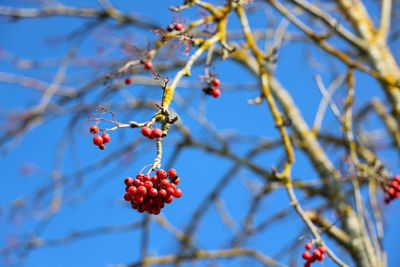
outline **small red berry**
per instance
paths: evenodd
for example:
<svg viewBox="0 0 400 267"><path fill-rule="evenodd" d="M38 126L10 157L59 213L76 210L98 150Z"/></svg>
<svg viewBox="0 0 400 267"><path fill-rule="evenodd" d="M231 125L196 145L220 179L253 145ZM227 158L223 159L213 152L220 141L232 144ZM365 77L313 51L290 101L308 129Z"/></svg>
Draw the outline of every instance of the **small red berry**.
<svg viewBox="0 0 400 267"><path fill-rule="evenodd" d="M140 185L137 189L137 194L140 195L145 196L147 194L147 190L146 187L141 185L141 187Z"/></svg>
<svg viewBox="0 0 400 267"><path fill-rule="evenodd" d="M385 204L389 204L391 200L389 199L391 198L385 198L384 201Z"/></svg>
<svg viewBox="0 0 400 267"><path fill-rule="evenodd" d="M147 181L143 183L145 184L144 185L147 190L148 191L152 189L153 187L153 183L151 181Z"/></svg>
<svg viewBox="0 0 400 267"><path fill-rule="evenodd" d="M305 249L308 250L310 250L312 247L312 243L311 242L307 242L305 245Z"/></svg>
<svg viewBox="0 0 400 267"><path fill-rule="evenodd" d="M140 180L138 181L143 181L143 175L139 173L138 175L137 173L136 179Z"/></svg>
<svg viewBox="0 0 400 267"><path fill-rule="evenodd" d="M131 186L134 181L131 177L126 177L124 181L125 185L127 186Z"/></svg>
<svg viewBox="0 0 400 267"><path fill-rule="evenodd" d="M141 181L138 179L134 179L133 181L133 185L137 187L139 187L141 185Z"/></svg>
<svg viewBox="0 0 400 267"><path fill-rule="evenodd" d="M313 251L313 255L317 257L318 258L322 255L320 251L321 250L315 249Z"/></svg>
<svg viewBox="0 0 400 267"><path fill-rule="evenodd" d="M311 263L310 262L306 262L304 265L304 267L311 267Z"/></svg>
<svg viewBox="0 0 400 267"><path fill-rule="evenodd" d="M311 259L312 256L311 255L309 252L310 251L304 251L302 255L303 259L304 259L308 261L310 259Z"/></svg>
<svg viewBox="0 0 400 267"><path fill-rule="evenodd" d="M216 78L215 77L212 81L213 86L218 87L220 84L220 80Z"/></svg>
<svg viewBox="0 0 400 267"><path fill-rule="evenodd" d="M101 137L102 137L103 141L103 143L108 143L110 140L110 135L107 133L103 133Z"/></svg>
<svg viewBox="0 0 400 267"><path fill-rule="evenodd" d="M171 179L177 176L177 173L175 169L171 169L168 171L168 175Z"/></svg>
<svg viewBox="0 0 400 267"><path fill-rule="evenodd" d="M325 254L327 251L327 249L323 246L319 246L318 250L323 254Z"/></svg>
<svg viewBox="0 0 400 267"><path fill-rule="evenodd" d="M390 197L394 197L396 192L394 188L390 187L388 190L388 193Z"/></svg>
<svg viewBox="0 0 400 267"><path fill-rule="evenodd" d="M143 63L145 68L149 70L152 69L153 66L151 62L147 61L146 61Z"/></svg>
<svg viewBox="0 0 400 267"><path fill-rule="evenodd" d="M320 261L323 261L324 259L324 254L320 254L322 255L318 257L319 262Z"/></svg>
<svg viewBox="0 0 400 267"><path fill-rule="evenodd" d="M168 195L173 195L174 193L174 188L170 186L168 186L166 190Z"/></svg>
<svg viewBox="0 0 400 267"><path fill-rule="evenodd" d="M125 202L126 201L131 201L133 195L128 192L127 191L124 195Z"/></svg>
<svg viewBox="0 0 400 267"><path fill-rule="evenodd" d="M168 178L167 177L167 173L162 169L160 169L156 171L156 174L157 176L160 180Z"/></svg>
<svg viewBox="0 0 400 267"><path fill-rule="evenodd" d="M100 150L105 150L105 146L106 145L102 144L98 146Z"/></svg>
<svg viewBox="0 0 400 267"><path fill-rule="evenodd" d="M160 181L160 187L164 189L165 189L169 186L170 182L169 183L168 179L164 179Z"/></svg>
<svg viewBox="0 0 400 267"><path fill-rule="evenodd" d="M135 186L131 186L129 187L127 192L131 194L132 195L136 195L137 193L137 188Z"/></svg>
<svg viewBox="0 0 400 267"><path fill-rule="evenodd" d="M174 197L179 198L182 196L182 190L178 188L177 187L174 191Z"/></svg>
<svg viewBox="0 0 400 267"><path fill-rule="evenodd" d="M148 195L151 197L156 197L158 193L157 189L155 188L151 188L149 191Z"/></svg>
<svg viewBox="0 0 400 267"><path fill-rule="evenodd" d="M155 174L152 178L151 176L151 182L154 184L152 185L157 184L159 183L159 179Z"/></svg>
<svg viewBox="0 0 400 267"><path fill-rule="evenodd" d="M139 204L143 202L144 201L144 197L142 195L136 194L138 195L135 195L133 199L134 199L135 203Z"/></svg>
<svg viewBox="0 0 400 267"><path fill-rule="evenodd" d="M218 88L213 88L211 93L214 98L218 98L220 96L221 92Z"/></svg>
<svg viewBox="0 0 400 267"><path fill-rule="evenodd" d="M131 79L130 78L126 78L125 80L125 84L128 85L132 84L131 83Z"/></svg>
<svg viewBox="0 0 400 267"><path fill-rule="evenodd" d="M183 29L183 25L180 23L175 23L174 28L176 29L174 30L181 31Z"/></svg>
<svg viewBox="0 0 400 267"><path fill-rule="evenodd" d="M158 128L154 128L151 133L151 137L156 138L160 138L162 135L162 130Z"/></svg>
<svg viewBox="0 0 400 267"><path fill-rule="evenodd" d="M93 143L98 146L101 146L99 145L103 144L103 140L101 136L100 135L96 135L93 139Z"/></svg>
<svg viewBox="0 0 400 267"><path fill-rule="evenodd" d="M141 131L142 135L146 137L150 137L151 133L152 133L152 129L151 131L150 127L146 126L142 128Z"/></svg>
<svg viewBox="0 0 400 267"><path fill-rule="evenodd" d="M180 179L181 178L177 177L173 180L173 182L175 185L179 185L180 181Z"/></svg>
<svg viewBox="0 0 400 267"><path fill-rule="evenodd" d="M165 189L162 189L158 191L158 196L161 198L165 198L167 195L167 193Z"/></svg>
<svg viewBox="0 0 400 267"><path fill-rule="evenodd" d="M394 181L395 180L400 183L400 175L395 175L394 177Z"/></svg>
<svg viewBox="0 0 400 267"><path fill-rule="evenodd" d="M166 198L165 202L169 204L170 203L173 201L173 197L174 196L170 195Z"/></svg>
<svg viewBox="0 0 400 267"><path fill-rule="evenodd" d="M99 132L99 129L97 125L92 125L89 130L90 130L90 133L95 134Z"/></svg>
<svg viewBox="0 0 400 267"><path fill-rule="evenodd" d="M151 181L151 176L147 174L143 176L143 181L142 179L143 182L150 181Z"/></svg>

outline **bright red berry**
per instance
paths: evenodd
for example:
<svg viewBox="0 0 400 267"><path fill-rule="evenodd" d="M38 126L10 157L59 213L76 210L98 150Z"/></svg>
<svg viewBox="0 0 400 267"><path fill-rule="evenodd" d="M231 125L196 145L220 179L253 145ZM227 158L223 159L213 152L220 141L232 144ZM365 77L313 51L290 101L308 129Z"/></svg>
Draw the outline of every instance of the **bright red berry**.
<svg viewBox="0 0 400 267"><path fill-rule="evenodd" d="M151 181L151 176L147 174L143 176L143 182L150 181Z"/></svg>
<svg viewBox="0 0 400 267"><path fill-rule="evenodd" d="M151 188L148 193L149 196L152 197L156 197L158 193L158 192L156 188Z"/></svg>
<svg viewBox="0 0 400 267"><path fill-rule="evenodd" d="M311 267L311 263L310 262L306 262L304 265L304 267Z"/></svg>
<svg viewBox="0 0 400 267"><path fill-rule="evenodd" d="M131 194L132 195L136 195L137 193L137 188L135 186L131 186L129 187L127 192Z"/></svg>
<svg viewBox="0 0 400 267"><path fill-rule="evenodd" d="M134 201L138 204L142 203L144 201L144 197L142 195L138 194L136 195L135 195L133 199L134 199Z"/></svg>
<svg viewBox="0 0 400 267"><path fill-rule="evenodd" d="M167 173L162 169L160 169L156 171L156 174L159 179L162 180L167 178Z"/></svg>
<svg viewBox="0 0 400 267"><path fill-rule="evenodd" d="M105 150L105 146L106 145L102 144L98 146L100 150Z"/></svg>
<svg viewBox="0 0 400 267"><path fill-rule="evenodd" d="M167 193L165 189L162 189L158 191L158 196L161 198L165 198L167 195Z"/></svg>
<svg viewBox="0 0 400 267"><path fill-rule="evenodd" d="M134 179L133 181L133 185L137 187L139 187L141 185L141 181L138 179Z"/></svg>
<svg viewBox="0 0 400 267"><path fill-rule="evenodd" d="M99 145L103 144L103 140L101 136L100 135L96 135L93 139L93 143L98 146L101 146Z"/></svg>
<svg viewBox="0 0 400 267"><path fill-rule="evenodd" d="M166 190L168 195L173 195L174 193L174 188L170 186L168 186Z"/></svg>
<svg viewBox="0 0 400 267"><path fill-rule="evenodd" d="M89 130L90 130L90 133L95 134L99 132L99 129L97 125L92 125Z"/></svg>
<svg viewBox="0 0 400 267"><path fill-rule="evenodd" d="M146 126L142 128L141 131L142 135L146 137L150 137L151 133L152 133L152 129L151 131L150 127Z"/></svg>
<svg viewBox="0 0 400 267"><path fill-rule="evenodd" d="M390 197L394 197L396 193L395 189L391 187L388 189L388 193Z"/></svg>
<svg viewBox="0 0 400 267"><path fill-rule="evenodd" d="M124 181L125 185L127 186L131 186L134 181L131 177L126 177Z"/></svg>
<svg viewBox="0 0 400 267"><path fill-rule="evenodd" d="M183 29L183 25L180 23L175 23L174 28L176 29L174 30L181 31Z"/></svg>
<svg viewBox="0 0 400 267"><path fill-rule="evenodd" d="M320 251L321 250L315 249L313 251L313 255L317 257L318 258L322 255Z"/></svg>
<svg viewBox="0 0 400 267"><path fill-rule="evenodd" d="M144 185L147 190L148 191L152 189L153 187L153 183L151 181L147 181L143 183L145 184Z"/></svg>
<svg viewBox="0 0 400 267"><path fill-rule="evenodd" d="M157 184L159 183L159 179L155 174L152 178L151 176L151 182L154 184L152 185Z"/></svg>
<svg viewBox="0 0 400 267"><path fill-rule="evenodd" d="M323 261L324 259L324 254L321 254L318 258L319 261Z"/></svg>
<svg viewBox="0 0 400 267"><path fill-rule="evenodd" d="M165 202L169 204L170 203L173 201L173 197L174 196L170 195L166 198Z"/></svg>
<svg viewBox="0 0 400 267"><path fill-rule="evenodd" d="M213 88L211 93L214 98L218 98L219 97L221 93L220 89L216 88Z"/></svg>
<svg viewBox="0 0 400 267"><path fill-rule="evenodd" d="M124 195L125 202L126 201L131 201L133 195L128 192L127 191Z"/></svg>
<svg viewBox="0 0 400 267"><path fill-rule="evenodd" d="M156 138L160 138L162 135L162 130L158 128L154 128L151 133L151 137Z"/></svg>
<svg viewBox="0 0 400 267"><path fill-rule="evenodd" d="M212 81L212 85L216 87L218 87L220 84L220 80L216 78L215 77Z"/></svg>
<svg viewBox="0 0 400 267"><path fill-rule="evenodd" d="M394 177L394 181L395 180L400 183L400 175L395 175Z"/></svg>
<svg viewBox="0 0 400 267"><path fill-rule="evenodd" d="M327 249L323 246L319 246L318 250L323 254L325 254L327 251Z"/></svg>
<svg viewBox="0 0 400 267"><path fill-rule="evenodd" d="M175 169L171 169L168 171L168 175L171 179L177 176L177 173Z"/></svg>
<svg viewBox="0 0 400 267"><path fill-rule="evenodd" d="M146 61L143 63L145 68L149 70L152 69L153 66L151 62L147 61Z"/></svg>
<svg viewBox="0 0 400 267"><path fill-rule="evenodd" d="M147 190L146 187L141 185L141 187L140 185L137 189L137 194L140 195L145 196L147 194Z"/></svg>
<svg viewBox="0 0 400 267"><path fill-rule="evenodd" d="M140 180L138 181L143 181L143 175L139 173L138 175L137 173L136 179Z"/></svg>
<svg viewBox="0 0 400 267"><path fill-rule="evenodd" d="M107 133L103 133L101 137L102 137L103 141L103 143L108 143L110 140L110 135Z"/></svg>
<svg viewBox="0 0 400 267"><path fill-rule="evenodd" d="M160 181L160 187L164 189L167 189L168 185L169 187L170 181L169 183L168 179L164 179Z"/></svg>
<svg viewBox="0 0 400 267"><path fill-rule="evenodd" d="M125 84L128 85L132 84L131 83L131 79L130 78L126 78L125 80Z"/></svg>
<svg viewBox="0 0 400 267"><path fill-rule="evenodd" d="M179 185L180 181L180 178L179 177L175 177L177 178L173 179L173 183L176 185Z"/></svg>
<svg viewBox="0 0 400 267"><path fill-rule="evenodd" d="M312 256L311 255L309 252L310 251L304 251L302 255L303 259L304 259L308 261L310 259L311 259Z"/></svg>
<svg viewBox="0 0 400 267"><path fill-rule="evenodd" d="M182 196L182 190L178 188L177 188L175 189L174 190L174 194L173 192L174 197L179 198Z"/></svg>
<svg viewBox="0 0 400 267"><path fill-rule="evenodd" d="M308 250L310 250L312 247L312 243L311 242L307 242L305 245L305 249Z"/></svg>

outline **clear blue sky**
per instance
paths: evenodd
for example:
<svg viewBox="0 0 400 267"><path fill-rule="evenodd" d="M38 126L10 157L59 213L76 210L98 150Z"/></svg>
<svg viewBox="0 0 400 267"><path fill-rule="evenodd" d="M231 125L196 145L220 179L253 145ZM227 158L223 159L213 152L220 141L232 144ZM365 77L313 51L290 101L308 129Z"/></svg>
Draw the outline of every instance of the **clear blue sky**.
<svg viewBox="0 0 400 267"><path fill-rule="evenodd" d="M56 148L61 140L70 139L62 170L66 175L76 169L74 158L78 156L80 166L87 166L127 144L139 135L139 130L123 129L111 134L112 140L105 151L100 151L90 143L92 137L88 132L87 113L80 116L71 123L71 115L67 113L29 131L6 156L0 158L0 207L4 207L16 198L28 196L42 185L50 184L49 173L55 165ZM126 155L117 155L120 159L101 168L93 167L94 171L84 176L82 185L75 185L64 189L67 196L59 213L47 223L39 237L46 239L59 238L70 233L107 225L120 225L139 220L144 216L132 210L122 199L124 191L123 177L136 175L143 166L151 162L155 155L155 143L144 139L139 150ZM87 238L60 246L36 248L26 261L26 266L105 266L109 264L130 263L139 258L141 231L136 230ZM1 28L0 47L24 59L38 60L63 58L73 42L53 42L93 20L65 17L52 17L43 19L25 19L10 23L0 17ZM234 132L242 135L259 136L266 139L279 137L266 105L250 106L246 101L259 95L257 90L223 91L219 99L206 98L198 91L177 88L180 95L196 97L189 105L196 110L200 103L207 103L206 115L210 123L224 133ZM183 229L193 212L203 200L206 194L231 167L232 163L220 157L192 149L186 149L174 165L182 179L180 186L184 196L163 209L163 213L176 227ZM314 73L321 75L326 84L332 80L330 69L319 67L318 62L311 69L303 56L310 52L320 63L332 59L314 48L306 50L302 41L283 46L275 75L291 94L308 123L312 124L321 97L313 78ZM108 48L107 43L97 37L106 29L117 37L130 36L132 42L144 43L146 38L153 38L155 33L139 32L130 27L119 28L111 19L90 33L79 44L78 57L98 60L121 59L121 51L106 52L103 56L98 54L99 48ZM273 256L296 237L305 226L294 213L288 219L272 225L259 236L251 239L246 245ZM249 206L252 192L243 185L262 181L243 167L234 177L231 183L222 188L226 206L237 223L241 223ZM2 134L6 120L4 112L11 115L37 104L41 96L32 89L13 84L0 82L0 125ZM6 246L12 240L26 238L26 234L37 227L37 210L45 207L45 200L35 209L31 206L14 219L6 216L2 209L0 215L0 247ZM210 207L200 224L196 242L200 248L209 249L226 248L231 233L221 223L215 209ZM174 15L166 7L183 2L174 0L128 1L112 1L121 10L139 13L166 27ZM397 225L400 209L400 201L395 201L384 209L387 222L385 244L388 254L388 266L399 266L400 256L396 253L400 231ZM173 236L155 224L151 224L150 253L161 255L175 253L179 246ZM255 82L254 78L239 66L229 61L215 63L217 73L223 84ZM279 189L264 200L255 220L256 224L281 209L290 206L284 189ZM358 72L356 78L356 109L374 96L382 97L381 89L375 81ZM0 71L34 77L51 82L56 72L54 67L27 69L17 68L0 56ZM105 68L99 69L74 66L68 69L68 79L64 84L72 87L80 86L100 73L106 73ZM298 150L292 176L315 180L316 176L305 156ZM210 140L203 128L187 114L179 104L173 102L172 106L191 129L195 136ZM84 103L93 109L97 104L108 105L124 101L118 93L109 99L102 99L99 93L104 87L99 86L98 90L84 98ZM122 90L134 96L146 94L156 99L161 97L159 88L139 86L132 86ZM257 157L256 162L268 168L275 164L283 154L283 150L276 149ZM142 121L151 116L151 112L135 114L126 110L116 115L119 121L137 120ZM172 132L165 142L163 164L167 163L179 135ZM385 150L382 154L389 169L394 173L399 171L397 154ZM267 25L263 11L256 11L250 20L252 28L262 28ZM338 127L334 117L329 110L322 126L327 131L338 133ZM24 7L36 7L35 1L2 0L1 5ZM96 1L84 0L65 1L68 5L98 7ZM234 151L242 156L253 143L252 139L234 147ZM23 164L35 167L32 176L22 176L20 169ZM195 68L189 80L198 81L197 76L202 74L202 68ZM236 30L239 26L236 16L231 16L230 28ZM200 16L198 12L190 11L181 15L187 19ZM244 264L239 261L221 261L226 266L238 266ZM285 264L289 256L280 254L278 259ZM306 202L303 207L311 208L319 202ZM323 266L335 266L331 260L326 259ZM372 120L370 128L379 128L379 124ZM336 64L338 72L345 71L342 65ZM256 266L254 261L248 260L249 266ZM295 251L300 259L302 249ZM289 31L297 31L293 26L289 26ZM174 75L173 71L167 74L170 78ZM200 266L206 266L206 262L201 262ZM305 240L295 241L303 244ZM337 255L344 255L338 250Z"/></svg>

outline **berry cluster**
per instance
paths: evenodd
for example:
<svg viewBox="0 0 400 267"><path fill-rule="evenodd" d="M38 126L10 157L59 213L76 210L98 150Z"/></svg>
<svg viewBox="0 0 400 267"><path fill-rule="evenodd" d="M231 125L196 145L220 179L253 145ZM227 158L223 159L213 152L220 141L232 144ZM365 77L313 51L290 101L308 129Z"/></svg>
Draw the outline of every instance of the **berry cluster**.
<svg viewBox="0 0 400 267"><path fill-rule="evenodd" d="M99 147L99 149L104 150L105 148L105 143L108 143L110 140L110 135L107 133L105 132L101 135L96 135L93 139L94 146L95 145ZM99 129L97 125L92 125L89 130L90 130L90 133L95 134L99 133Z"/></svg>
<svg viewBox="0 0 400 267"><path fill-rule="evenodd" d="M214 98L218 98L220 96L221 92L219 88L218 87L220 84L220 80L216 78L215 78L211 80L206 87L203 88L203 92L208 95L212 95Z"/></svg>
<svg viewBox="0 0 400 267"><path fill-rule="evenodd" d="M126 186L124 198L126 201L130 201L132 208L137 210L142 214L145 210L150 214L158 215L165 206L165 203L170 204L173 200L173 198L180 198L182 195L182 190L176 187L180 182L180 178L178 177L175 169L171 169L167 172L160 168L152 178L149 174L143 175L139 173L134 180L130 177L126 177L124 182Z"/></svg>
<svg viewBox="0 0 400 267"><path fill-rule="evenodd" d="M142 135L149 138L149 139L160 138L162 135L162 130L158 128L155 128L151 129L150 127L146 126L141 129L141 131Z"/></svg>
<svg viewBox="0 0 400 267"><path fill-rule="evenodd" d="M398 198L400 197L400 175L395 175L386 189L387 195L384 200L386 204L389 204L393 199Z"/></svg>
<svg viewBox="0 0 400 267"><path fill-rule="evenodd" d="M176 24L172 24L168 25L167 29L165 29L169 32L172 32L173 30L180 31L183 29L183 24L181 23L174 23Z"/></svg>
<svg viewBox="0 0 400 267"><path fill-rule="evenodd" d="M312 253L312 254L308 251L311 250L313 246L312 243L308 242L305 245L305 250L302 255L303 259L307 260L306 261L306 264L305 262L304 267L309 267L312 265L310 264L314 262L317 260L322 262L324 259L324 255L327 251L325 247L323 246L319 246L318 249L314 249Z"/></svg>

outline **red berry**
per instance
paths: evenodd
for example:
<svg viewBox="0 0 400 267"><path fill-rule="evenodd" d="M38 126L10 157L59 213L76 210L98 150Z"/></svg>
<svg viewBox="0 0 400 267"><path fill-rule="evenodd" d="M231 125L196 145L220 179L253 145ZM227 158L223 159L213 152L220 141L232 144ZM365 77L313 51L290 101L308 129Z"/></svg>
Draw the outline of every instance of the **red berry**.
<svg viewBox="0 0 400 267"><path fill-rule="evenodd" d="M124 195L124 199L127 201L131 201L133 195L128 192L127 191Z"/></svg>
<svg viewBox="0 0 400 267"><path fill-rule="evenodd" d="M152 69L153 66L151 62L147 61L146 61L143 63L145 68L149 70Z"/></svg>
<svg viewBox="0 0 400 267"><path fill-rule="evenodd" d="M151 136L150 137L156 138L160 138L162 136L162 132L161 129L157 128L154 128L151 133Z"/></svg>
<svg viewBox="0 0 400 267"><path fill-rule="evenodd" d="M303 259L304 259L308 261L310 259L311 259L312 256L311 255L309 252L310 251L304 251L302 255Z"/></svg>
<svg viewBox="0 0 400 267"><path fill-rule="evenodd" d="M158 192L156 188L151 188L149 191L148 195L151 197L153 197L157 196Z"/></svg>
<svg viewBox="0 0 400 267"><path fill-rule="evenodd" d="M143 181L143 175L141 174L137 174L136 179L140 180L138 181Z"/></svg>
<svg viewBox="0 0 400 267"><path fill-rule="evenodd" d="M169 183L171 184L168 186L172 187L175 191L176 185L174 183Z"/></svg>
<svg viewBox="0 0 400 267"><path fill-rule="evenodd" d="M147 174L143 176L143 182L150 181L151 181L151 176Z"/></svg>
<svg viewBox="0 0 400 267"><path fill-rule="evenodd" d="M105 150L105 146L106 145L102 144L98 146L100 150Z"/></svg>
<svg viewBox="0 0 400 267"><path fill-rule="evenodd" d="M147 181L143 183L145 184L144 185L147 190L148 191L152 189L153 187L153 183L151 181Z"/></svg>
<svg viewBox="0 0 400 267"><path fill-rule="evenodd" d="M125 80L125 84L128 85L132 84L131 83L131 79L130 78L126 78Z"/></svg>
<svg viewBox="0 0 400 267"><path fill-rule="evenodd" d="M168 186L166 190L168 195L173 195L174 193L174 188L170 186Z"/></svg>
<svg viewBox="0 0 400 267"><path fill-rule="evenodd" d="M133 209L137 209L138 208L138 204L133 201L131 201L131 205Z"/></svg>
<svg viewBox="0 0 400 267"><path fill-rule="evenodd" d="M170 195L166 198L165 202L169 204L170 203L173 201L173 197L174 196Z"/></svg>
<svg viewBox="0 0 400 267"><path fill-rule="evenodd" d="M99 132L99 129L97 125L92 125L89 130L90 130L90 133L95 134Z"/></svg>
<svg viewBox="0 0 400 267"><path fill-rule="evenodd" d="M173 181L174 184L177 185L180 183L180 178L178 177L176 177Z"/></svg>
<svg viewBox="0 0 400 267"><path fill-rule="evenodd" d="M389 204L391 200L389 199L391 198L385 198L384 201L385 204Z"/></svg>
<svg viewBox="0 0 400 267"><path fill-rule="evenodd" d="M131 177L126 177L124 181L125 185L127 186L131 186L134 181Z"/></svg>
<svg viewBox="0 0 400 267"><path fill-rule="evenodd" d="M160 187L165 189L169 186L170 182L166 179L164 179L160 181Z"/></svg>
<svg viewBox="0 0 400 267"><path fill-rule="evenodd" d="M151 131L150 127L146 126L142 128L141 131L142 135L146 137L150 137L151 133L152 133L152 129Z"/></svg>
<svg viewBox="0 0 400 267"><path fill-rule="evenodd" d="M213 88L211 93L214 98L218 98L219 97L221 93L220 89L216 88Z"/></svg>
<svg viewBox="0 0 400 267"><path fill-rule="evenodd" d="M131 186L129 187L127 192L131 194L132 195L136 195L137 193L137 188L135 186Z"/></svg>
<svg viewBox="0 0 400 267"><path fill-rule="evenodd" d="M323 246L321 246L317 249L323 254L325 254L327 251L327 249Z"/></svg>
<svg viewBox="0 0 400 267"><path fill-rule="evenodd" d="M390 197L394 197L396 193L395 189L391 187L388 189L388 193Z"/></svg>
<svg viewBox="0 0 400 267"><path fill-rule="evenodd" d="M319 261L323 261L324 259L324 254L321 254L320 258L319 256L318 259Z"/></svg>
<svg viewBox="0 0 400 267"><path fill-rule="evenodd" d="M158 191L158 196L161 198L165 198L167 195L167 193L165 189L162 189Z"/></svg>
<svg viewBox="0 0 400 267"><path fill-rule="evenodd" d="M395 175L394 177L394 181L395 180L400 183L400 175Z"/></svg>
<svg viewBox="0 0 400 267"><path fill-rule="evenodd" d="M317 257L318 258L322 255L320 251L321 250L315 249L313 251L313 255Z"/></svg>
<svg viewBox="0 0 400 267"><path fill-rule="evenodd" d="M216 78L215 77L212 81L213 86L218 87L220 84L220 80Z"/></svg>
<svg viewBox="0 0 400 267"><path fill-rule="evenodd" d="M145 196L147 194L147 190L146 187L141 185L141 187L140 185L137 189L137 194L140 195Z"/></svg>
<svg viewBox="0 0 400 267"><path fill-rule="evenodd" d="M100 135L96 135L93 139L93 143L98 146L101 146L99 145L103 144L103 140L101 136Z"/></svg>
<svg viewBox="0 0 400 267"><path fill-rule="evenodd" d="M160 170L157 170L156 174L159 179L162 180L167 178L167 173L162 169L158 169Z"/></svg>
<svg viewBox="0 0 400 267"><path fill-rule="evenodd" d="M177 176L177 173L175 169L171 169L168 171L168 175L171 179Z"/></svg>
<svg viewBox="0 0 400 267"><path fill-rule="evenodd" d="M306 262L304 265L304 267L311 267L311 263L310 262Z"/></svg>
<svg viewBox="0 0 400 267"><path fill-rule="evenodd" d="M154 215L156 215L160 214L161 210L162 209L154 209L153 212Z"/></svg>
<svg viewBox="0 0 400 267"><path fill-rule="evenodd" d="M173 194L175 198L180 198L182 195L182 190L178 188L177 187L174 191L174 194Z"/></svg>
<svg viewBox="0 0 400 267"><path fill-rule="evenodd" d="M175 23L174 28L176 29L174 30L181 31L183 29L183 25L180 23Z"/></svg>
<svg viewBox="0 0 400 267"><path fill-rule="evenodd" d="M151 176L151 181L153 184L154 185L159 183L159 179L155 174L152 178Z"/></svg>
<svg viewBox="0 0 400 267"><path fill-rule="evenodd" d="M103 141L103 143L108 143L110 140L110 135L107 133L103 133L101 137L102 137Z"/></svg>
<svg viewBox="0 0 400 267"><path fill-rule="evenodd" d="M139 204L143 202L144 201L144 197L142 195L136 194L138 195L135 195L133 199L134 199L135 203Z"/></svg>
<svg viewBox="0 0 400 267"><path fill-rule="evenodd" d="M141 181L138 179L134 179L133 181L133 185L137 187L139 187L141 185Z"/></svg>
<svg viewBox="0 0 400 267"><path fill-rule="evenodd" d="M308 242L305 244L305 249L308 250L310 250L312 247L312 243Z"/></svg>

